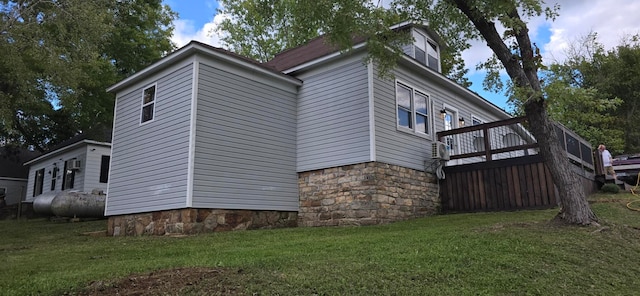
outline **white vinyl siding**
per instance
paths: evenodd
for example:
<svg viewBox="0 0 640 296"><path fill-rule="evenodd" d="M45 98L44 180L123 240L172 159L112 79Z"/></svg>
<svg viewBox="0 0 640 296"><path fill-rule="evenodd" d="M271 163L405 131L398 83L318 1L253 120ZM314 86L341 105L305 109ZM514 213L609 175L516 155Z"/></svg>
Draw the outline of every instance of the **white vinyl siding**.
<svg viewBox="0 0 640 296"><path fill-rule="evenodd" d="M186 207L187 183L192 82L192 61L184 61L166 69L117 94L113 135L106 215L114 215L180 208ZM140 93L151 84L155 84L154 119L140 125ZM99 174L94 178L99 181Z"/></svg>
<svg viewBox="0 0 640 296"><path fill-rule="evenodd" d="M370 161L369 114L369 108L367 70L361 55L355 55L331 63L322 68L305 73L298 76L304 83L299 92L297 121L298 125L297 136L297 172L365 162Z"/></svg>
<svg viewBox="0 0 640 296"><path fill-rule="evenodd" d="M56 194L62 191L64 175L65 162L74 159L79 160L82 167L78 170L74 170L74 177L73 188L65 188L65 190L75 190L83 192L90 192L94 189L102 190L106 190L106 184L99 182L99 172L100 154L110 154L110 146L99 144L84 143L60 153L54 153L33 163L29 164L29 178L27 184L27 188L26 201L31 202L38 196L33 196L34 183L37 170L44 169L43 187L42 194ZM56 184L52 191L52 183ZM56 167L58 171L54 174Z"/></svg>
<svg viewBox="0 0 640 296"><path fill-rule="evenodd" d="M88 145L87 148L87 154L86 161L82 165L84 169L84 191L90 192L94 189L106 191L107 187L107 183L100 182L100 174L101 170L102 156L105 155L109 156L111 153L111 147L100 146L96 145Z"/></svg>
<svg viewBox="0 0 640 296"><path fill-rule="evenodd" d="M193 183L193 208L211 208L298 211L298 201L297 176L295 170L296 141L296 110L295 87L291 85L283 88L261 82L249 72L239 69L220 68L218 64L208 60L204 60L199 66L198 82Z"/></svg>

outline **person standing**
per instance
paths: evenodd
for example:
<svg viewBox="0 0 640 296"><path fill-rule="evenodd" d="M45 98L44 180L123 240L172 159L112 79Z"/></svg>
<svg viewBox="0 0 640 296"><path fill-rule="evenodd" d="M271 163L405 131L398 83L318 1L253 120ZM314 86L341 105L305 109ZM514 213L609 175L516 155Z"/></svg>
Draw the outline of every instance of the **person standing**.
<svg viewBox="0 0 640 296"><path fill-rule="evenodd" d="M605 145L601 144L598 146L598 150L600 151L605 172L605 174L611 174L615 181L617 178L616 172L614 170L612 165L613 159L609 151L607 150Z"/></svg>

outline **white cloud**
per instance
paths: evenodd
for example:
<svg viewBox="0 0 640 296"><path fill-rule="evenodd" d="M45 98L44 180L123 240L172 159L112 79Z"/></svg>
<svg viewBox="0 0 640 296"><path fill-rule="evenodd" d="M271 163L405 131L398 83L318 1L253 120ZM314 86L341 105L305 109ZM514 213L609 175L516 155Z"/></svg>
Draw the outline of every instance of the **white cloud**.
<svg viewBox="0 0 640 296"><path fill-rule="evenodd" d="M185 19L181 19L174 21L175 30L171 39L178 47L181 47L193 40L199 41L212 46L219 47L221 46L220 36L214 31L215 27L227 17L221 14L216 14L211 21L207 22L197 29L192 20ZM215 5L212 3L207 2L208 6L214 9Z"/></svg>
<svg viewBox="0 0 640 296"><path fill-rule="evenodd" d="M565 51L569 44L593 31L598 33L598 41L603 44L606 49L610 49L618 45L623 37L627 35L640 33L640 23L637 18L640 13L640 2L631 0L597 0L587 1L559 0L561 6L560 15L555 22L551 23L550 29L552 33L550 42L544 46L544 60L549 61L561 61L565 59Z"/></svg>
<svg viewBox="0 0 640 296"><path fill-rule="evenodd" d="M528 21L531 39L535 42L537 36L546 25L551 33L549 42L545 44L538 44L543 54L543 60L547 63L565 60L565 51L571 43L593 31L598 33L598 41L604 45L607 50L616 46L625 35L640 33L640 22L637 21L637 17L640 13L640 1L626 0L593 0L589 1L559 0L561 8L559 17L553 22L545 20L544 17L538 17ZM475 72L475 64L483 62L493 54L484 41L472 41L472 48L462 53L465 62L471 73ZM554 1L548 1L548 4L553 5Z"/></svg>

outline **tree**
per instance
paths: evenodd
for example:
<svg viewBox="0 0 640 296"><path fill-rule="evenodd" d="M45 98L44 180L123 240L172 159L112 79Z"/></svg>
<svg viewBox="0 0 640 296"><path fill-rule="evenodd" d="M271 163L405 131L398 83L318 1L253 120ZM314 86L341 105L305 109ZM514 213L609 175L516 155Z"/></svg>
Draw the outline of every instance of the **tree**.
<svg viewBox="0 0 640 296"><path fill-rule="evenodd" d="M114 96L105 92L106 87L131 74L159 58L175 47L169 40L172 30L171 23L176 15L159 1L124 0L120 1L98 0L94 1L72 0L47 1L41 0L10 1L2 0L0 4L0 98L0 138L1 142L33 147L41 151L78 133L98 128L111 128Z"/></svg>
<svg viewBox="0 0 640 296"><path fill-rule="evenodd" d="M551 118L563 124L591 143L594 147L601 143L606 143L609 150L620 152L624 151L624 127L617 122L618 117L616 113L623 100L618 97L599 90L602 79L609 80L616 79L610 76L614 73L603 73L600 66L605 53L603 46L597 42L597 33L591 33L572 43L566 52L568 58L561 63L552 63L548 69L543 72L544 79L543 88L548 99L548 108Z"/></svg>
<svg viewBox="0 0 640 296"><path fill-rule="evenodd" d="M362 36L367 38L367 44L370 56L380 64L382 71L388 70L401 53L400 47L409 41L390 29L390 24L399 20L427 21L432 28L440 32L450 49L459 50L468 48L470 39L483 39L496 56L494 65L504 67L514 87L515 95L521 102L530 123L531 131L538 141L541 154L550 170L558 189L561 208L556 219L571 224L587 225L597 223L597 218L591 210L587 201L585 192L576 176L571 171L569 162L559 143L558 139L546 108L546 103L538 73L541 60L529 38L526 18L543 15L550 19L557 16L558 7L544 8L541 0L509 0L491 1L469 0L395 0L388 10L373 4L369 1L353 0L321 0L319 1L292 1L289 5L303 7L307 11L312 11L321 32L327 34L329 40L345 49L349 48L352 36ZM504 34L500 34L497 24L505 28ZM303 9L296 8L292 11L299 11Z"/></svg>
<svg viewBox="0 0 640 296"><path fill-rule="evenodd" d="M224 34L220 41L232 51L244 56L249 57L261 62L265 62L271 59L278 53L286 49L301 45L320 35L319 26L313 11L308 11L306 6L293 5L296 0L247 0L242 1L224 0L218 2L222 8L217 13L229 16L220 23L215 30Z"/></svg>
<svg viewBox="0 0 640 296"><path fill-rule="evenodd" d="M620 45L613 49L606 52L600 52L595 55L593 61L590 65L590 71L585 72L585 86L596 88L605 98L618 98L622 100L620 107L611 113L615 116L615 122L609 126L624 131L623 137L624 141L624 147L616 152L635 153L640 153L640 131L637 124L640 120L640 36L636 35L623 39Z"/></svg>
<svg viewBox="0 0 640 296"><path fill-rule="evenodd" d="M388 56L379 60L385 70L392 67L394 58L402 54L395 45L390 52L384 48L388 42L399 44L409 42L411 36L401 36L389 30L390 26L402 21L402 16L368 1L319 1L313 4L303 3L298 0L223 0L219 2L223 8L217 12L228 17L215 29L222 37L223 45L234 52L261 62L266 62L282 51L302 45L331 30L335 44L350 44L352 36L370 36L371 44L378 43L376 57ZM463 43L455 43L443 48L441 53L442 73L466 87L471 85L465 75L468 71L464 66L460 53L469 46ZM335 12L344 17L343 19L331 14ZM351 28L357 29L352 32L346 31ZM330 25L328 19L333 20Z"/></svg>

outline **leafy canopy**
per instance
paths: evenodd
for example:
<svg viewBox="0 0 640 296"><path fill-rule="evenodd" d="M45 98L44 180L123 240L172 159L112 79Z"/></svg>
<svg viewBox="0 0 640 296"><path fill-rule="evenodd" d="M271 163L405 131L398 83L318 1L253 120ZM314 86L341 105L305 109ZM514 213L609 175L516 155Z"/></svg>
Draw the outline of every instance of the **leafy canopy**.
<svg viewBox="0 0 640 296"><path fill-rule="evenodd" d="M112 123L114 96L105 92L106 87L146 66L174 48L170 40L175 14L159 0L144 1L140 0L96 0L92 1L76 0L45 1L41 0L11 1L2 0L0 7L0 144L7 145L30 146L41 151L80 132L110 128Z"/></svg>

